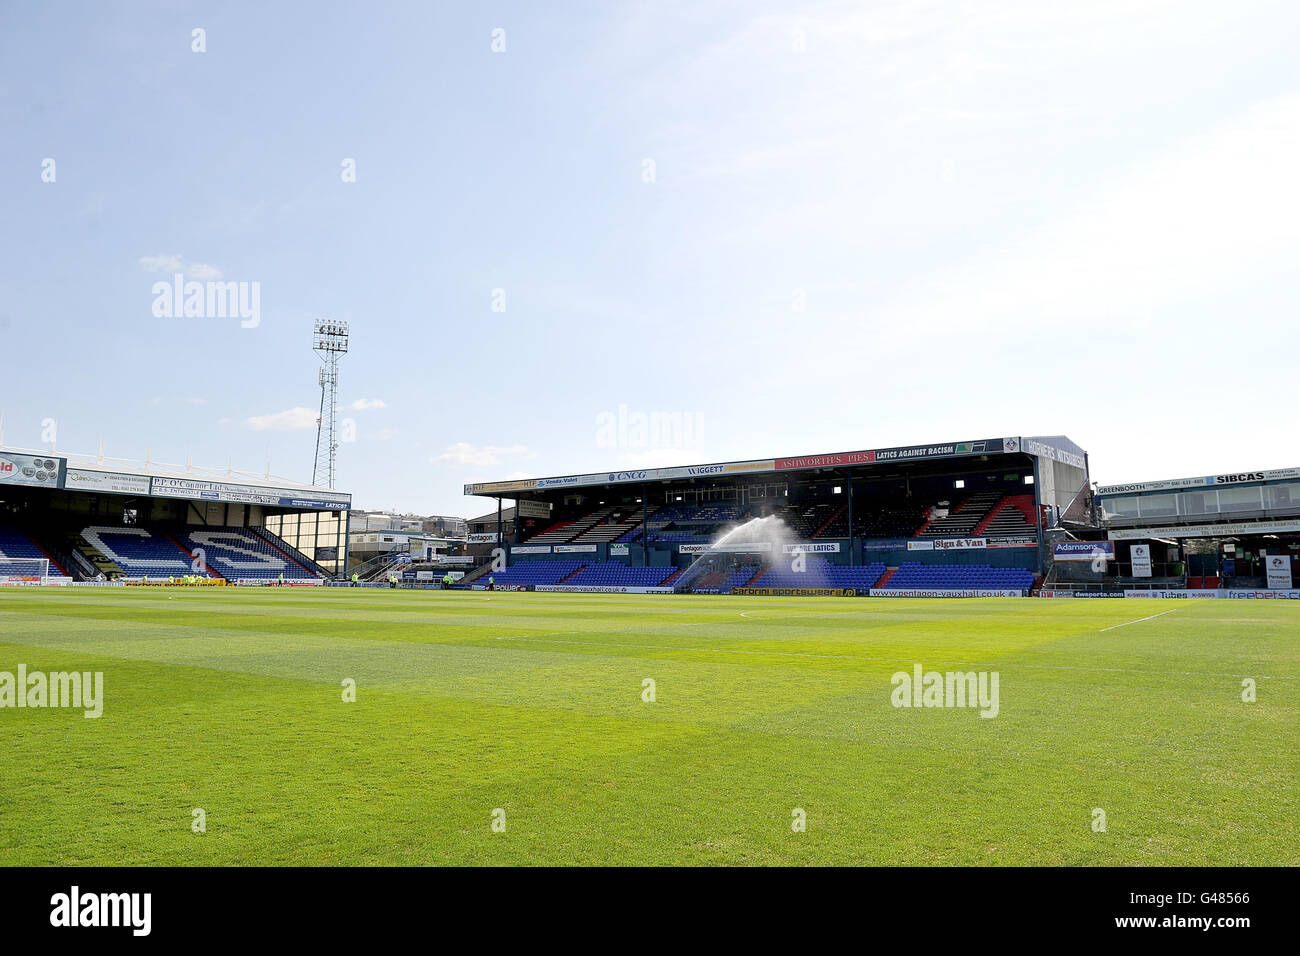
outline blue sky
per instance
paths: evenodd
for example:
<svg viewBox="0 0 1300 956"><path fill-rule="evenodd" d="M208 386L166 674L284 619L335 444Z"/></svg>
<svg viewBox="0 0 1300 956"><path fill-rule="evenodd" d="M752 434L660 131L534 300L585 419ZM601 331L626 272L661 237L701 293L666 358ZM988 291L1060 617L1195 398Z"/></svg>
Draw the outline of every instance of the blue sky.
<svg viewBox="0 0 1300 956"><path fill-rule="evenodd" d="M337 482L362 507L474 515L491 503L462 496L464 482L998 436L1066 433L1084 446L1102 483L1298 465L1294 421L1300 222L1300 7L1290 2L1100 1L1076 6L1022 2L395 4L9 4L0 9L0 394L5 446L40 447L43 420L56 419L58 450L211 465L310 479L318 396L310 336L314 316L351 322L353 350L342 363L340 416L353 422ZM181 271L191 281L259 283L259 319L155 316L153 284ZM601 430L620 410L686 423L661 435Z"/></svg>

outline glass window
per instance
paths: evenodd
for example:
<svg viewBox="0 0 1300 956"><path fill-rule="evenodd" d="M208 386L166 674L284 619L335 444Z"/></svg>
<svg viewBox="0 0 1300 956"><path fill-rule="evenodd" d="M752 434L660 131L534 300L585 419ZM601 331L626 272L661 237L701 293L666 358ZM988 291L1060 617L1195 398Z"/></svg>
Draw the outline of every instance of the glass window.
<svg viewBox="0 0 1300 956"><path fill-rule="evenodd" d="M1119 497L1103 499L1102 506L1106 513L1119 517L1139 517L1138 499L1135 495L1128 497Z"/></svg>
<svg viewBox="0 0 1300 956"><path fill-rule="evenodd" d="M1300 508L1300 482L1281 483L1264 487L1266 507L1274 509Z"/></svg>
<svg viewBox="0 0 1300 956"><path fill-rule="evenodd" d="M1224 512L1238 512L1260 510L1261 506L1261 486L1241 487L1225 487L1218 490L1220 510Z"/></svg>
<svg viewBox="0 0 1300 956"><path fill-rule="evenodd" d="M1149 494L1140 496L1141 517L1168 517L1177 515L1177 494Z"/></svg>
<svg viewBox="0 0 1300 956"><path fill-rule="evenodd" d="M1179 513L1183 515L1197 515L1214 514L1218 512L1217 494L1213 491L1191 491L1178 494L1179 504Z"/></svg>

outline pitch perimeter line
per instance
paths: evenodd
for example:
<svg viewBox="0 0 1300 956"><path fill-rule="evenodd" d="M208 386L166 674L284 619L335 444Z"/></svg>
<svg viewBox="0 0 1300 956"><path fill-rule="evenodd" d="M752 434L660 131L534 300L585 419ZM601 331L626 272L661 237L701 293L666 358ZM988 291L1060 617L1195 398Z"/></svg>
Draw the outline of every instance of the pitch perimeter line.
<svg viewBox="0 0 1300 956"><path fill-rule="evenodd" d="M828 654L732 648L706 648L663 645L568 640L510 635L495 636L496 641L508 641L576 646L681 651L692 653L790 657L814 659L855 661L877 663L917 663L916 658L903 658ZM1040 670L1055 670L1204 678L1225 678L1240 679L1250 675L1207 672L1163 671L1135 668L1093 667L1077 665L1064 665L937 660L932 662L937 665L991 668L1024 668ZM1292 675L1256 675L1256 679L1294 681L1300 678Z"/></svg>
<svg viewBox="0 0 1300 956"><path fill-rule="evenodd" d="M1154 619L1169 613L1172 613L1179 608L1175 608L1154 615L1104 628L1098 632L1103 632L1137 623Z"/></svg>

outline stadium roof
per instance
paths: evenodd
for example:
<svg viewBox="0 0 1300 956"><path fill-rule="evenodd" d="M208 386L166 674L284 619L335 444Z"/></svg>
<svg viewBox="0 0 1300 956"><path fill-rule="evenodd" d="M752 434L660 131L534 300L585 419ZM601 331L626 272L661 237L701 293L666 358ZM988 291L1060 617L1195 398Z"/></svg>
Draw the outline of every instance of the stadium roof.
<svg viewBox="0 0 1300 956"><path fill-rule="evenodd" d="M37 449L0 448L0 465L8 462L9 469L0 468L0 484L136 496L221 501L313 510L348 510L352 506L350 494L266 474L260 475L236 471L146 461L142 462L89 455L60 455Z"/></svg>
<svg viewBox="0 0 1300 956"><path fill-rule="evenodd" d="M613 471L587 474L469 484L465 485L465 494L492 496L579 487L593 487L718 476L777 474L809 470L963 458L1003 454L1026 454L1082 468L1086 467L1086 452L1065 436L1007 437L957 442L923 444L822 454L626 471Z"/></svg>
<svg viewBox="0 0 1300 956"><path fill-rule="evenodd" d="M1281 469L1247 471L1191 478L1159 480L1102 486L1098 488L1098 495L1123 495L1146 492L1154 492L1187 489L1200 487L1236 484L1247 484L1290 479L1300 477L1300 468L1285 468Z"/></svg>
<svg viewBox="0 0 1300 956"><path fill-rule="evenodd" d="M481 516L473 518L465 519L468 524L495 523L498 518L498 512L494 510ZM514 521L516 508L513 505L502 509L500 513L501 519L503 522Z"/></svg>

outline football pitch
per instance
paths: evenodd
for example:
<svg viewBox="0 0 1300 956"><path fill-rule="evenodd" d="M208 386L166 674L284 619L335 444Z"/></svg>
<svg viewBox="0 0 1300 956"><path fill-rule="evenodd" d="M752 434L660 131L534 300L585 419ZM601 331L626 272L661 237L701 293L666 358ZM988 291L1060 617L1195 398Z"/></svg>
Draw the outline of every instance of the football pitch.
<svg viewBox="0 0 1300 956"><path fill-rule="evenodd" d="M0 863L7 865L754 864L1016 865L1300 864L1300 610L1283 601L746 598L320 589L48 589L0 591L0 672L103 672L102 716L54 707L0 707ZM895 674L913 675L920 671L997 674L997 706L903 706Z"/></svg>

